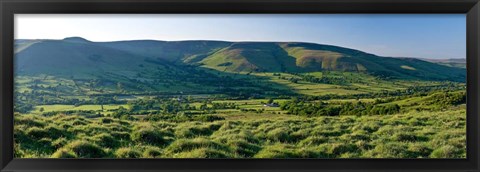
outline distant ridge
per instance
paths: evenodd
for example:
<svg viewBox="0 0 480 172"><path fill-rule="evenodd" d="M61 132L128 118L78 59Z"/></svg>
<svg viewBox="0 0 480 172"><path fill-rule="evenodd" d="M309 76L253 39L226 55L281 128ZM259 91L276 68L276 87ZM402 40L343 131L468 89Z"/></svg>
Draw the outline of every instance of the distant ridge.
<svg viewBox="0 0 480 172"><path fill-rule="evenodd" d="M337 46L298 42L238 42L193 40L189 41L167 41L141 40L106 42L93 42L80 37L70 37L62 40L28 40L16 41L16 59L20 65L16 68L23 74L35 74L48 73L52 75L78 75L87 76L93 73L101 76L102 72L117 71L128 73L138 72L144 70L137 66L168 66L181 69L185 65L214 69L223 72L243 73L256 72L286 72L291 73L325 71L344 71L364 73L383 78L415 79L420 80L438 80L465 81L466 70L455 66L449 66L422 59L383 57L357 50Z"/></svg>
<svg viewBox="0 0 480 172"><path fill-rule="evenodd" d="M86 39L81 37L66 37L68 38L64 38L63 41L75 43L90 43L92 42Z"/></svg>
<svg viewBox="0 0 480 172"><path fill-rule="evenodd" d="M448 59L421 59L430 62L439 64L452 67L466 68L466 59L464 58L452 58Z"/></svg>

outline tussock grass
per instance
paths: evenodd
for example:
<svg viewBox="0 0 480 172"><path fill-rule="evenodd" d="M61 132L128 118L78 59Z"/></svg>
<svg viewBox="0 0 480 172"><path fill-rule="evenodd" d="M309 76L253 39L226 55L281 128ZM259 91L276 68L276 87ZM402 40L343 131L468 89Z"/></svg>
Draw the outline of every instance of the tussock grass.
<svg viewBox="0 0 480 172"><path fill-rule="evenodd" d="M115 157L120 158L138 158L142 156L142 153L138 151L131 148L127 148L123 147L125 148L120 148L115 151Z"/></svg>
<svg viewBox="0 0 480 172"><path fill-rule="evenodd" d="M107 156L107 152L99 146L95 144L91 143L87 141L83 141L79 140L80 141L74 141L70 143L65 147L67 149L66 150L74 152L77 157L80 158L98 158Z"/></svg>
<svg viewBox="0 0 480 172"><path fill-rule="evenodd" d="M51 158L77 158L76 154L71 150L67 149L61 149L57 150L54 154L52 154Z"/></svg>
<svg viewBox="0 0 480 172"><path fill-rule="evenodd" d="M155 147L149 146L151 147L147 147L143 153L143 157L148 158L156 158L161 157L162 153L163 154L161 149L157 148L159 147Z"/></svg>
<svg viewBox="0 0 480 172"><path fill-rule="evenodd" d="M108 148L115 148L119 146L120 146L120 141L115 138L111 135L106 133L102 133L102 134L95 135L92 139L92 141L100 146Z"/></svg>
<svg viewBox="0 0 480 172"><path fill-rule="evenodd" d="M66 115L60 114L47 117L28 115L17 115L15 129L15 157L77 158L107 158L111 157L122 158L240 158L462 158L466 157L465 110L461 109L441 112L407 112L393 115L381 116L354 116L295 118L275 117L268 119L228 120L209 122L185 122L177 123L165 121L150 122L114 119L109 117L87 118L76 115Z"/></svg>
<svg viewBox="0 0 480 172"><path fill-rule="evenodd" d="M186 151L202 148L212 148L218 150L229 151L229 147L225 145L212 141L210 139L202 137L198 137L200 138L188 139L181 139L177 140L167 147L167 150L172 153L176 153Z"/></svg>

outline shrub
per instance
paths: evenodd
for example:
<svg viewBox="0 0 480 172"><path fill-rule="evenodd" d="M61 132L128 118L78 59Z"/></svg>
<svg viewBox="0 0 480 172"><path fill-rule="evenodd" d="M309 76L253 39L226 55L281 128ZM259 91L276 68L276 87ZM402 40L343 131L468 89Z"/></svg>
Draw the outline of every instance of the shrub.
<svg viewBox="0 0 480 172"><path fill-rule="evenodd" d="M102 118L101 120L101 124L102 123L106 124L114 122L114 120L110 118Z"/></svg>
<svg viewBox="0 0 480 172"><path fill-rule="evenodd" d="M115 156L118 158L136 158L141 157L141 153L137 151L130 148L120 148L115 151Z"/></svg>
<svg viewBox="0 0 480 172"><path fill-rule="evenodd" d="M97 145L89 142L87 141L73 141L66 146L67 150L71 150L72 151L80 158L98 158L105 157L107 154L104 150Z"/></svg>
<svg viewBox="0 0 480 172"><path fill-rule="evenodd" d="M213 115L196 115L198 116L194 116L193 119L193 120L198 121L207 122L211 122L220 120L224 120L225 118L219 116Z"/></svg>

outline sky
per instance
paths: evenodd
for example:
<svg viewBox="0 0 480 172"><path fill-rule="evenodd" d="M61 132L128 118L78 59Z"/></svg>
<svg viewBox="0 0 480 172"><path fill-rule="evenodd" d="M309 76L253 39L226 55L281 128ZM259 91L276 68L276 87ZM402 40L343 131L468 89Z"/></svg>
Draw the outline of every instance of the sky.
<svg viewBox="0 0 480 172"><path fill-rule="evenodd" d="M466 16L462 14L227 14L110 14L15 14L15 39L62 39L66 37L78 36L93 41L100 42L126 40L162 40L167 41L190 40L257 41L306 42L334 45L355 49L382 56L399 57L434 58L440 59L447 58L466 58Z"/></svg>

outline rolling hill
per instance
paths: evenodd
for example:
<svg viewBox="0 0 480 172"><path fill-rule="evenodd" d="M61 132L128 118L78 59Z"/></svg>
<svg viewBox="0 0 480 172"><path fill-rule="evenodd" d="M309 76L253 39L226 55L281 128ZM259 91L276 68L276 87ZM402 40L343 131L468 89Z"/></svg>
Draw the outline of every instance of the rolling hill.
<svg viewBox="0 0 480 172"><path fill-rule="evenodd" d="M60 40L16 40L15 48L16 71L21 75L28 75L43 74L82 77L99 76L105 73L119 73L128 77L136 77L137 73L151 68L160 69L164 75L174 75L182 72L186 65L213 69L227 73L276 72L296 73L322 71L343 71L364 73L384 78L389 78L438 81L438 80L465 81L466 73L465 69L442 65L414 58L399 58L383 57L352 49L329 45L295 42L237 42L215 41L165 41L143 40L108 42L93 42L77 37Z"/></svg>
<svg viewBox="0 0 480 172"><path fill-rule="evenodd" d="M462 59L456 58L458 59L452 58L454 59L421 59L425 61L426 61L443 65L453 67L466 68L466 59Z"/></svg>

